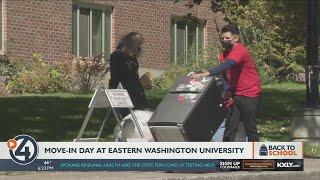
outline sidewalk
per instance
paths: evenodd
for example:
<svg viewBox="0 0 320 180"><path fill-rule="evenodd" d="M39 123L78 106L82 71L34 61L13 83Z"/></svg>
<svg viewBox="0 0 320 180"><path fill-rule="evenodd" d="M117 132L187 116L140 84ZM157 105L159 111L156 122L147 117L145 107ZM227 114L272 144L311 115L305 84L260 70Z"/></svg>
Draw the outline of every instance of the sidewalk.
<svg viewBox="0 0 320 180"><path fill-rule="evenodd" d="M273 171L249 172L244 171L238 172L227 172L205 173L177 173L155 172L92 172L45 172L37 173L39 172L21 173L16 173L5 175L2 172L0 175L0 179L28 180L57 179L74 179L78 180L87 179L107 179L116 180L120 179L123 180L142 179L167 180L186 179L191 180L195 179L206 180L212 179L217 180L230 180L234 179L239 180L275 180L279 179L284 180L298 180L302 179L315 180L320 180L320 159L304 159L304 171L292 171L294 172L286 171L279 172Z"/></svg>

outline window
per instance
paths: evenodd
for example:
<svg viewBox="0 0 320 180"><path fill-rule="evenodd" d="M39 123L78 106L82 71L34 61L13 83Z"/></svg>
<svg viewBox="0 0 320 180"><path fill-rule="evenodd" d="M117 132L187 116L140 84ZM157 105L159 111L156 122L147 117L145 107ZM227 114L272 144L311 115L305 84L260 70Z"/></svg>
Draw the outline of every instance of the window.
<svg viewBox="0 0 320 180"><path fill-rule="evenodd" d="M73 5L72 24L72 54L79 57L91 57L95 55L104 54L105 59L109 59L110 54L111 32L111 8L105 7L106 8L96 7L92 4L78 3Z"/></svg>
<svg viewBox="0 0 320 180"><path fill-rule="evenodd" d="M203 48L204 40L203 42L204 37L203 32L204 22L199 21L185 18L183 17L177 17L179 18L174 18L172 19L171 28L171 38L172 36L171 43L171 56L173 62L176 63L183 65L187 63L188 61L188 53L193 54L197 57L199 56L199 50Z"/></svg>

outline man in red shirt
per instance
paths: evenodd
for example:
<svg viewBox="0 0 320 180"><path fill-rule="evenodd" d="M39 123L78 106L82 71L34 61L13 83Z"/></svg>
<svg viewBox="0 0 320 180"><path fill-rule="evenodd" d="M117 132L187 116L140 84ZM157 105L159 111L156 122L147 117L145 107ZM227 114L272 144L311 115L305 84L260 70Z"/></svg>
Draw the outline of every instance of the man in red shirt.
<svg viewBox="0 0 320 180"><path fill-rule="evenodd" d="M239 42L239 29L235 26L231 25L227 25L222 28L222 34L221 43L224 49L219 58L221 62L219 65L203 73L191 75L194 78L198 78L203 76L218 75L225 72L229 87L225 96L226 102L226 106L232 105L231 113L226 122L226 129L224 133L223 141L234 141L238 126L240 121L243 121L248 139L248 141L259 141L259 136L257 132L256 119L257 113L259 109L261 92L260 85L260 79L254 62L250 54L245 46Z"/></svg>

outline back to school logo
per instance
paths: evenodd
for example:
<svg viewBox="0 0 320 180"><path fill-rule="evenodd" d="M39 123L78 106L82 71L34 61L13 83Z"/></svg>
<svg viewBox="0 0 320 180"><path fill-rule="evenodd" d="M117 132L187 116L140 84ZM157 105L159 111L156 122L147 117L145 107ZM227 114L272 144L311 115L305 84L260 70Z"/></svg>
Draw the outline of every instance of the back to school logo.
<svg viewBox="0 0 320 180"><path fill-rule="evenodd" d="M259 156L265 156L274 157L281 156L285 156L289 157L289 156L293 157L298 155L296 149L296 147L297 146L288 144L284 145L268 145L262 144L259 149Z"/></svg>
<svg viewBox="0 0 320 180"><path fill-rule="evenodd" d="M31 163L37 158L38 154L38 150L39 150L37 142L30 136L26 135L19 135L11 139L10 138L7 142L7 146L9 150L9 153L13 161L18 164L22 165L26 165Z"/></svg>

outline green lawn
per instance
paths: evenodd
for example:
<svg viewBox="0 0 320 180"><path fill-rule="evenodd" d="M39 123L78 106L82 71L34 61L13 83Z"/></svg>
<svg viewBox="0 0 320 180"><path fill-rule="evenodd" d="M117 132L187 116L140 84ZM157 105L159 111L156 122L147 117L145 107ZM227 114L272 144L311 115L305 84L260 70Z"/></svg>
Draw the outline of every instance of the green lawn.
<svg viewBox="0 0 320 180"><path fill-rule="evenodd" d="M285 83L280 84L269 85L263 86L262 105L260 116L258 120L258 128L261 135L261 140L274 141L291 141L290 134L290 121L294 112L296 108L300 107L305 100L305 84Z"/></svg>
<svg viewBox="0 0 320 180"><path fill-rule="evenodd" d="M0 134L1 142L20 134L28 134L40 141L72 141L76 136L80 128L86 114L88 105L92 94L74 94L59 93L55 94L35 95L30 94L19 96L0 97L0 117L1 123ZM300 84L285 83L281 84L264 86L263 90L262 109L258 122L259 131L262 137L262 140L275 141L279 140L282 141L290 140L290 116L293 109L303 102L305 93L305 86ZM100 125L100 120L105 116L105 109L100 109L95 111L92 119L89 124L85 135L88 137L94 137L96 134ZM147 96L150 104L153 110L167 92L165 91L148 91ZM114 126L116 122L113 120L108 123L103 135L103 140L111 140Z"/></svg>
<svg viewBox="0 0 320 180"><path fill-rule="evenodd" d="M0 131L0 141L5 141L19 134L26 134L30 135L39 141L71 141L76 137L88 110L88 105L93 93L85 94L77 94L58 93L54 94L36 95L29 94L18 96L14 96L0 97L0 118L1 122ZM93 115L88 124L85 134L86 137L95 137L100 126L101 120L105 117L106 109L98 109L93 111ZM147 93L151 108L155 108L162 98L167 93L164 91L151 91ZM103 135L103 140L112 140L113 136L113 129L116 123L115 118L114 120L109 121Z"/></svg>

